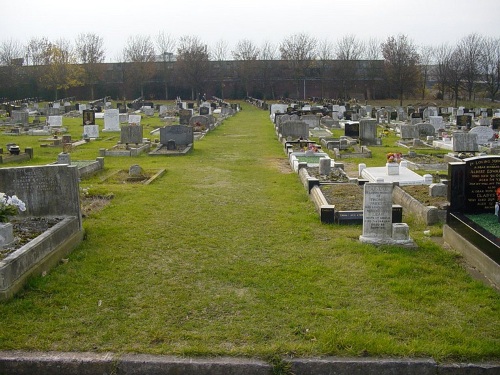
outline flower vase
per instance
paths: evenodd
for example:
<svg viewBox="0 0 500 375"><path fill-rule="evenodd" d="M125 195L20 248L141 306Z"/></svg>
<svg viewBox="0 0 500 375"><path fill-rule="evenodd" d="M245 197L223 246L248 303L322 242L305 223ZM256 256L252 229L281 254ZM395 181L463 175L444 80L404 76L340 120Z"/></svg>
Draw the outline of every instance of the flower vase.
<svg viewBox="0 0 500 375"><path fill-rule="evenodd" d="M13 230L13 225L10 223L0 223L0 248L1 248L8 245L12 242L14 241Z"/></svg>
<svg viewBox="0 0 500 375"><path fill-rule="evenodd" d="M387 175L399 175L399 164L397 163L386 163Z"/></svg>

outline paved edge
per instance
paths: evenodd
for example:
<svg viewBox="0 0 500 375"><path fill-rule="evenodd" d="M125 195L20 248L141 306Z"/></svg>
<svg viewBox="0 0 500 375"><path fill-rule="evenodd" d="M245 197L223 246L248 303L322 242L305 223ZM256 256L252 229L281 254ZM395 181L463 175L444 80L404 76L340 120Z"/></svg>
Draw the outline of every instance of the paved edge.
<svg viewBox="0 0 500 375"><path fill-rule="evenodd" d="M107 375L134 375L138 374L159 375L171 374L244 375L269 375L274 373L272 363L257 359L225 357L205 358L189 358L168 356L137 354L93 353L4 351L0 351L0 375L22 375L26 374L49 375L92 375L96 374ZM425 375L496 375L500 373L500 362L468 363L448 363L440 364L429 358L418 359L396 358L353 358L326 357L322 358L284 359L274 364L274 370L282 369L280 373L300 375L304 374L327 375L392 375L396 374Z"/></svg>

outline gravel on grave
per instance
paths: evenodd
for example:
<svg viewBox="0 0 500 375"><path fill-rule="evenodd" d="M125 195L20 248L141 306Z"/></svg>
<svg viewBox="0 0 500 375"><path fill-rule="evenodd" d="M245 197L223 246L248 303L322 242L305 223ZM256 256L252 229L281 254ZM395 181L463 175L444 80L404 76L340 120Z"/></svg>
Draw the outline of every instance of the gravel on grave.
<svg viewBox="0 0 500 375"><path fill-rule="evenodd" d="M320 175L319 171L319 167L306 167L309 176L316 178L321 182L333 182L344 183L349 182L349 178L341 168L331 168L330 175Z"/></svg>
<svg viewBox="0 0 500 375"><path fill-rule="evenodd" d="M10 245L0 249L0 260L4 258L11 253L15 251L58 223L63 220L63 218L51 217L29 217L27 218L14 219L9 222L13 225L14 242Z"/></svg>

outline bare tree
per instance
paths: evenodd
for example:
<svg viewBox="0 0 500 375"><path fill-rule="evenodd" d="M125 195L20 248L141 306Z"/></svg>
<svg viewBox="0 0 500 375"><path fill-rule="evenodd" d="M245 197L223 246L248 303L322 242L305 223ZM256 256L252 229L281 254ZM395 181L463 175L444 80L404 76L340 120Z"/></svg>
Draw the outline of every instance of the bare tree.
<svg viewBox="0 0 500 375"><path fill-rule="evenodd" d="M449 86L448 80L449 76L449 66L451 58L452 52L453 52L451 48L448 44L442 44L433 49L434 54L433 59L435 62L434 67L432 72L437 83L439 93L438 94L438 98L444 99L446 91Z"/></svg>
<svg viewBox="0 0 500 375"><path fill-rule="evenodd" d="M243 39L238 42L235 48L232 52L234 60L238 61L237 69L239 74L240 79L244 87L247 98L249 95L251 82L255 79L255 73L257 65L256 62L259 56L260 51L258 47L251 41L247 39Z"/></svg>
<svg viewBox="0 0 500 375"><path fill-rule="evenodd" d="M46 60L46 64L43 69L40 80L42 86L50 90L54 90L56 101L58 98L58 94L59 90L66 90L70 88L82 85L82 78L83 72L80 66L76 64L76 58L70 42L64 39L60 39L54 43L50 43L47 47L48 48L44 53L44 59Z"/></svg>
<svg viewBox="0 0 500 375"><path fill-rule="evenodd" d="M215 46L211 49L210 56L211 60L216 62L214 75L216 76L218 81L220 94L219 94L222 100L224 97L225 80L227 72L228 64L227 60L228 56L229 47L227 41L221 39L216 42Z"/></svg>
<svg viewBox="0 0 500 375"><path fill-rule="evenodd" d="M411 40L406 36L401 34L396 37L390 36L382 45L382 51L385 61L386 74L390 84L396 90L401 106L403 101L404 96L413 92L418 83L418 73L419 56L415 46Z"/></svg>
<svg viewBox="0 0 500 375"><path fill-rule="evenodd" d="M342 84L342 95L345 100L349 99L349 93L352 83L355 79L357 74L357 61L361 59L365 49L363 42L357 40L355 36L350 34L340 38L335 46L335 56L338 61L337 66L337 75Z"/></svg>
<svg viewBox="0 0 500 375"><path fill-rule="evenodd" d="M325 84L327 80L331 77L332 69L332 62L334 55L334 47L331 41L326 38L318 42L317 53L317 65L319 69L319 73L321 80L321 97L324 98L325 96Z"/></svg>
<svg viewBox="0 0 500 375"><path fill-rule="evenodd" d="M0 88L6 89L17 86L19 81L19 71L24 62L23 55L23 48L20 43L11 39L11 40L0 42Z"/></svg>
<svg viewBox="0 0 500 375"><path fill-rule="evenodd" d="M168 100L168 81L172 67L172 63L174 59L174 53L176 46L177 41L174 37L169 34L165 34L164 32L159 32L156 38L156 43L157 49L159 53L162 57L163 65L163 81L165 89L165 99Z"/></svg>
<svg viewBox="0 0 500 375"><path fill-rule="evenodd" d="M473 100L473 94L475 91L478 79L480 75L480 63L483 58L484 38L478 34L473 33L461 39L458 44L458 50L461 55L461 60L463 64L463 85L468 94L469 101Z"/></svg>
<svg viewBox="0 0 500 375"><path fill-rule="evenodd" d="M280 43L279 50L281 55L281 59L287 61L293 78L296 83L296 97L300 98L300 87L303 80L304 94L303 96L305 100L305 81L308 74L308 71L312 65L316 55L317 40L304 33L297 33L299 34L294 34L287 37Z"/></svg>
<svg viewBox="0 0 500 375"><path fill-rule="evenodd" d="M196 92L199 96L209 72L209 55L207 47L197 36L182 36L179 41L177 63L180 74L184 80L191 88L191 99L194 100Z"/></svg>
<svg viewBox="0 0 500 375"><path fill-rule="evenodd" d="M270 96L273 100L275 97L274 83L273 79L275 75L276 65L276 61L278 57L277 46L268 41L264 41L260 48L260 54L259 67L258 72L260 76L260 82L263 98L265 101L267 98L267 93L270 92Z"/></svg>
<svg viewBox="0 0 500 375"><path fill-rule="evenodd" d="M375 82L377 78L381 76L380 67L379 61L382 59L381 50L381 41L375 38L370 38L366 45L365 44L364 59L365 59L363 72L365 79L365 99L375 99Z"/></svg>
<svg viewBox="0 0 500 375"><path fill-rule="evenodd" d="M105 59L105 52L103 46L103 38L93 33L83 33L78 35L76 42L76 52L78 61L81 63L85 73L85 77L84 82L90 86L91 99L94 99L94 88L97 83L102 77L105 67L103 64Z"/></svg>
<svg viewBox="0 0 500 375"><path fill-rule="evenodd" d="M131 83L137 82L140 86L141 97L144 97L144 86L146 82L148 82L155 73L155 60L156 60L154 47L149 36L143 36L137 35L128 38L127 44L123 51L124 61L130 63L127 67L127 80Z"/></svg>
<svg viewBox="0 0 500 375"><path fill-rule="evenodd" d="M430 73L431 65L433 61L434 54L434 50L432 46L420 46L419 50L420 60L420 64L421 86L421 91L422 95L421 99L424 100L425 98L427 83Z"/></svg>
<svg viewBox="0 0 500 375"><path fill-rule="evenodd" d="M463 55L457 46L450 54L447 61L446 65L446 69L447 83L453 94L455 102L455 108L458 104L460 90L464 76L464 64L462 59Z"/></svg>
<svg viewBox="0 0 500 375"><path fill-rule="evenodd" d="M484 58L482 61L482 71L488 94L490 95L492 103L493 102L500 89L500 38L494 38L490 37L490 38L485 39L484 48Z"/></svg>

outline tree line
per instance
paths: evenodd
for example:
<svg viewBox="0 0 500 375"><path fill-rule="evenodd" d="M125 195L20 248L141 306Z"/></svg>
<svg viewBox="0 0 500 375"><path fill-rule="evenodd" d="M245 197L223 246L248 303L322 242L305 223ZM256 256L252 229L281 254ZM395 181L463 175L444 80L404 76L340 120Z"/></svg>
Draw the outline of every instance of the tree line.
<svg viewBox="0 0 500 375"><path fill-rule="evenodd" d="M447 44L418 46L404 34L390 36L385 40L370 39L364 43L352 34L346 35L333 42L328 39L319 40L305 33L299 33L287 36L278 45L268 42L258 45L248 39L241 39L232 49L223 39L211 46L206 45L199 37L188 35L175 38L161 31L155 37L139 35L129 37L122 52L121 61L116 63L105 63L106 54L103 38L93 33L82 33L72 42L63 38L52 42L44 37L33 37L24 45L11 39L0 42L0 96L13 99L27 93L31 96L44 95L56 100L61 93L77 92L93 99L97 87L102 97L102 91L111 91L118 97L133 95L163 99L171 99L180 93L193 99L201 92L209 92L220 97L237 97L250 96L265 99L274 99L285 96L301 100L312 94L321 97L348 99L354 95L362 95L366 99L398 98L401 104L405 98L469 100L488 98L494 100L498 97L500 86L500 38L487 37L474 33L464 37L454 46Z"/></svg>

